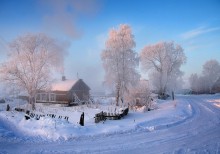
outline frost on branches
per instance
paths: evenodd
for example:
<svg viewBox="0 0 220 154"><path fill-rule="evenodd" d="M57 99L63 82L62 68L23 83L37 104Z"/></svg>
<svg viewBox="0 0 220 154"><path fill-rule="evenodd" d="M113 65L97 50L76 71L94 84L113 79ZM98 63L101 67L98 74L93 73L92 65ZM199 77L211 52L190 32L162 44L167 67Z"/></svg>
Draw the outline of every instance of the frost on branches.
<svg viewBox="0 0 220 154"><path fill-rule="evenodd" d="M218 61L214 60L210 60L206 62L203 66L203 73L205 78L206 76L209 92L210 93L212 93L212 90L215 84L220 77L220 65Z"/></svg>
<svg viewBox="0 0 220 154"><path fill-rule="evenodd" d="M147 46L142 50L141 55L141 63L142 69L146 72L150 71L150 80L153 84L157 91L160 96L164 96L169 90L173 90L179 87L181 81L182 83L181 78L183 74L184 73L180 71L180 66L186 62L186 57L181 46L177 44L174 44L174 42L161 42L156 44Z"/></svg>
<svg viewBox="0 0 220 154"><path fill-rule="evenodd" d="M63 56L64 51L62 47L54 40L50 38L43 34L28 34L17 38L9 45L10 51L9 49L8 57L7 61L2 65L0 71L1 79L8 84L18 88L23 91L27 93L29 97L29 101L32 105L32 109L35 109L35 101L36 93L41 90L45 90L49 86L51 77L52 69L56 69L62 68L63 64Z"/></svg>
<svg viewBox="0 0 220 154"><path fill-rule="evenodd" d="M140 80L137 85L130 88L129 94L126 95L126 101L129 102L129 106L133 108L137 107L141 107L145 106L147 108L145 109L150 109L152 105L153 101L152 100L152 95L149 85L148 80Z"/></svg>
<svg viewBox="0 0 220 154"><path fill-rule="evenodd" d="M206 62L203 66L203 71L201 76L199 76L196 74L191 74L191 76L189 78L189 82L191 87L192 93L198 94L205 93L210 93L210 94L214 92L213 89L216 85L217 88L219 86L217 81L220 79L220 65L218 61L213 59Z"/></svg>
<svg viewBox="0 0 220 154"><path fill-rule="evenodd" d="M120 99L123 103L124 95L125 93L129 91L129 86L133 85L137 84L136 83L140 78L140 76L136 69L138 66L139 62L137 53L134 51L135 43L131 28L127 25L124 24L119 26L119 29L114 29L110 30L108 38L105 45L105 49L102 52L101 59L102 57L103 64L105 71L105 83L110 86L114 86L115 87L116 97L116 105L119 105L119 101Z"/></svg>

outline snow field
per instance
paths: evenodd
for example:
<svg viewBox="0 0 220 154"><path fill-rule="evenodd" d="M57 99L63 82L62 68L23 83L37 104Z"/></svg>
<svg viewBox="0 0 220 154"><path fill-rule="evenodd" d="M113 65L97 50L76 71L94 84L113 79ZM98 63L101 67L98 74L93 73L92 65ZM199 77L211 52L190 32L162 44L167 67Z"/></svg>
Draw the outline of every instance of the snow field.
<svg viewBox="0 0 220 154"><path fill-rule="evenodd" d="M190 104L185 102L180 104L178 101L170 101L172 100L158 102L158 109L147 112L142 112L142 109L135 111L129 111L128 115L120 120L107 120L104 122L94 123L94 117L96 113L103 111L110 112L114 112L115 107L109 104L110 101L105 100L100 104L98 106L88 107L85 105L81 106L67 107L61 107L57 105L51 105L47 106L39 104L37 104L35 114L41 115L51 114L55 114L56 118L47 117L42 117L38 120L32 118L26 121L24 117L25 113L14 111L9 112L5 111L0 112L0 121L6 130L10 131L10 133L7 135L3 130L2 135L0 131L0 136L4 136L9 137L14 136L19 137L23 139L28 138L35 138L45 140L50 140L55 141L61 139L67 140L73 138L78 138L84 136L94 136L107 135L119 133L124 133L131 132L136 130L140 130L152 131L168 127L170 127L183 121L192 115L192 109ZM85 126L81 126L78 124L80 116L83 111L85 114ZM66 116L70 117L68 121L63 118ZM59 119L58 116L62 116L62 119Z"/></svg>
<svg viewBox="0 0 220 154"><path fill-rule="evenodd" d="M11 112L2 111L0 117L0 153L74 153L146 153L151 154L160 153L203 153L218 154L220 151L220 108L215 105L215 103L220 101L220 95L188 95L176 96L177 101L158 101L158 109L153 111L143 113L141 108L138 112L131 111L124 119L117 121L113 121L107 120L107 122L95 124L89 117L84 128L74 123L79 121L79 116L74 122L74 118L68 122L58 119L59 126L54 130L55 125L49 125L48 128L51 128L51 135L55 130L59 137L49 138L51 137L35 134L34 133L34 129L27 137L27 133L20 132L25 128L15 127L13 123L14 119L11 121L5 118L6 114L10 120ZM88 116L90 111L98 112L101 110L108 110L110 104L104 99L106 102L93 108L84 106L67 108L55 106L44 106L42 110L42 106L38 106L38 112L60 112L67 116L68 112L80 115L83 110ZM39 122L37 125L37 120L28 122L26 121L18 120L18 124L24 122L30 132L30 125L34 126L32 122L36 122L36 126L39 127ZM46 119L42 119L42 123L46 125ZM67 140L63 138L65 132ZM68 131L68 126L70 126L71 131ZM71 138L71 133L77 134L72 136ZM63 127L62 131L59 127Z"/></svg>

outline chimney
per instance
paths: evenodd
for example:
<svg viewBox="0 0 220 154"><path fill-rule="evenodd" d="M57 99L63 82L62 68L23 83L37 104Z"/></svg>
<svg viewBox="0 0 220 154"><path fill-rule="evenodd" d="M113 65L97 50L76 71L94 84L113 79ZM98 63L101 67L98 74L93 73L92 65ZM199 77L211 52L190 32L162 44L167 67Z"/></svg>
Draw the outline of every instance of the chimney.
<svg viewBox="0 0 220 154"><path fill-rule="evenodd" d="M63 75L62 77L62 81L65 81L66 79L67 78Z"/></svg>

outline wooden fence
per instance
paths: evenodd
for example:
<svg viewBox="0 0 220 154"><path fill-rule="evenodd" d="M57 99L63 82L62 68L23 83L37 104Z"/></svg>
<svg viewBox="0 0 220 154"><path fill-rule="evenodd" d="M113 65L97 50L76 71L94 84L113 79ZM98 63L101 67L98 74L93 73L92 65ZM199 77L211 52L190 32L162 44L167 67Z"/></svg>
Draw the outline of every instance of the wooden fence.
<svg viewBox="0 0 220 154"><path fill-rule="evenodd" d="M55 118L57 117L59 119L64 119L68 121L69 117L68 116L64 116L52 114L45 114L47 115L42 114L38 114L32 113L28 110L27 110L20 108L15 108L16 111L21 112L25 112L25 119L28 120L31 118L33 118L37 120L38 120L42 117L46 117Z"/></svg>
<svg viewBox="0 0 220 154"><path fill-rule="evenodd" d="M104 112L103 111L97 114L96 113L94 119L95 117L95 123L99 123L100 121L104 121L108 119L111 120L118 120L127 115L129 111L129 109L127 108L121 111L123 112L119 114L114 113L110 113Z"/></svg>

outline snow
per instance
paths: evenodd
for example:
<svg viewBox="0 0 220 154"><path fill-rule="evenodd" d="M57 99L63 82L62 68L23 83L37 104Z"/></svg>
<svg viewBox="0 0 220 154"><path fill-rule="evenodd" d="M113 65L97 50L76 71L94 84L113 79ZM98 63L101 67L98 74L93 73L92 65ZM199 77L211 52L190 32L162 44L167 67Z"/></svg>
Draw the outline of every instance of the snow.
<svg viewBox="0 0 220 154"><path fill-rule="evenodd" d="M147 153L219 153L220 149L220 112L219 107L214 105L220 101L220 95L201 95L197 96L178 96L176 100L158 101L158 109L147 112L142 112L141 110L133 111L129 111L127 116L120 120L109 120L95 124L93 116L100 111L113 111L115 108L108 104L111 103L111 99L99 98L99 101L105 103L87 107L88 106L66 107L37 105L37 114L55 113L56 115L69 116L69 121L62 119L46 117L39 120L32 119L28 120L24 120L24 113L12 111L9 112L5 111L0 111L0 153L16 153L18 149L23 153ZM85 112L85 126L81 126L77 123L82 112ZM14 149L9 147L18 147ZM22 102L18 105L22 106Z"/></svg>
<svg viewBox="0 0 220 154"><path fill-rule="evenodd" d="M75 84L78 80L72 80L68 79L70 80L58 81L52 84L51 89L53 91L69 91Z"/></svg>
<svg viewBox="0 0 220 154"><path fill-rule="evenodd" d="M169 102L160 104L158 111L144 112L142 108L136 111L139 112L130 111L128 115L121 120L106 120L108 121L97 123L99 124L94 123L94 118L95 114L104 111L112 113L114 112L115 108L109 105L106 105L106 99L103 105L99 105L99 109L95 106L91 107L87 107L86 105L74 107L46 106L37 104L37 109L34 113L39 115L42 114L55 114L56 118L47 117L43 117L38 120L34 118L26 121L24 117L25 113L13 111L11 112L4 111L0 113L0 117L3 122L7 120L11 123L16 130L23 136L38 137L45 139L57 140L61 138L66 140L77 137L84 136L94 136L104 134L111 134L123 132L128 131L132 131L138 128L147 129L152 127L155 129L159 128L162 125L172 124L181 120L182 120L191 114L191 109L188 109L188 104L181 105L175 106L176 102L170 101ZM78 123L82 112L86 113L85 114L85 126L81 127ZM70 117L68 121L63 118L66 116ZM58 116L62 116L62 119L59 119ZM117 112L122 109L119 107Z"/></svg>
<svg viewBox="0 0 220 154"><path fill-rule="evenodd" d="M216 107L220 108L220 99L211 99L213 100L209 100L209 102L213 103Z"/></svg>

